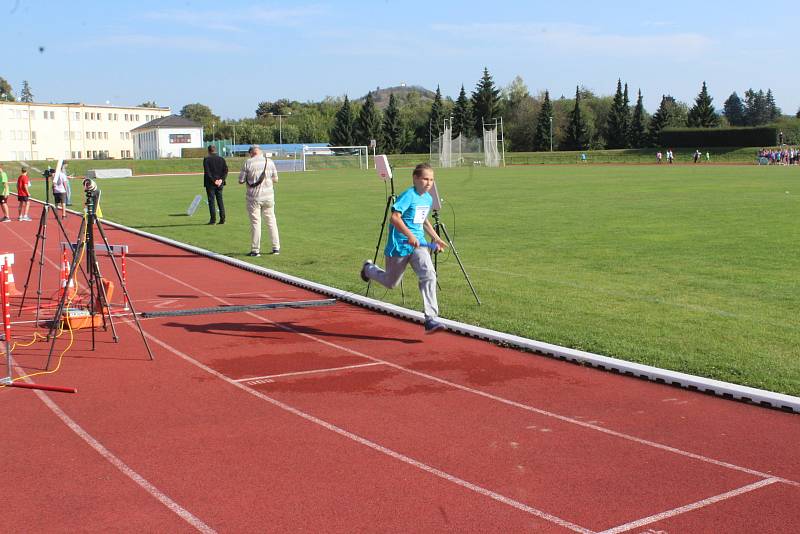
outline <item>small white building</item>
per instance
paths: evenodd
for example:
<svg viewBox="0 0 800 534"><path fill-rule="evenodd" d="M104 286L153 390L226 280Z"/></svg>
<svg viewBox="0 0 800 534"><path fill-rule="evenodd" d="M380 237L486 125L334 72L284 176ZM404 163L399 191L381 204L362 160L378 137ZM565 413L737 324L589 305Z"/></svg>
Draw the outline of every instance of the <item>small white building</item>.
<svg viewBox="0 0 800 534"><path fill-rule="evenodd" d="M181 157L183 148L203 148L203 126L189 119L176 115L172 115L164 117L157 118L131 130L133 139L134 159L146 159L177 158Z"/></svg>

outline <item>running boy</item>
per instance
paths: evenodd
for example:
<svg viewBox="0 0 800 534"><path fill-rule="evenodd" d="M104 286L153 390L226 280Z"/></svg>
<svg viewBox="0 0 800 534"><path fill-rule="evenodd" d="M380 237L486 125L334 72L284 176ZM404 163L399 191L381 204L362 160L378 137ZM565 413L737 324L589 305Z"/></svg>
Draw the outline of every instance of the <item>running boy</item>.
<svg viewBox="0 0 800 534"><path fill-rule="evenodd" d="M0 165L0 210L2 210L3 216L0 222L10 222L11 220L9 215L9 211L7 203L7 199L9 195L8 177L1 164Z"/></svg>
<svg viewBox="0 0 800 534"><path fill-rule="evenodd" d="M28 215L29 209L30 191L29 193L30 180L27 168L22 168L21 173L17 180L17 196L19 204L19 221L31 221L30 217Z"/></svg>
<svg viewBox="0 0 800 534"><path fill-rule="evenodd" d="M403 192L392 206L391 225L385 249L385 271L368 259L364 263L360 274L363 281L374 280L388 288L395 288L400 282L409 262L419 279L419 287L423 300L425 320L425 333L430 334L442 329L443 325L436 320L438 316L438 306L436 290L436 274L431 257L431 253L425 242L425 230L432 237L436 252L443 250L446 245L435 231L428 218L434 200L429 192L434 185L434 172L429 164L418 164L412 173L414 186Z"/></svg>

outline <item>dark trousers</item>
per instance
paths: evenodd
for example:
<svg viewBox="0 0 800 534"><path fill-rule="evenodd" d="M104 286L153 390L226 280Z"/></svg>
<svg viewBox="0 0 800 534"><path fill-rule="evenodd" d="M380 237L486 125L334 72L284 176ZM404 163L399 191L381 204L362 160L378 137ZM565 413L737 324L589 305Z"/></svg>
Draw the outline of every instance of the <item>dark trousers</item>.
<svg viewBox="0 0 800 534"><path fill-rule="evenodd" d="M207 197L210 215L210 221L216 221L216 208L215 203L218 204L219 210L220 221L225 221L225 211L223 199L223 186L216 187L215 185L211 187L206 187Z"/></svg>

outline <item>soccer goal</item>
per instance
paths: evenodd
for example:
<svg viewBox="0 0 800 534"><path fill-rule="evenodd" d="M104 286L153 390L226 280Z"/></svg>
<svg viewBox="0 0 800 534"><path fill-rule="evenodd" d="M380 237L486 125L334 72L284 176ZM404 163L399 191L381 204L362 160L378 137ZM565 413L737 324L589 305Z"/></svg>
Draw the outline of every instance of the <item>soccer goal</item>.
<svg viewBox="0 0 800 534"><path fill-rule="evenodd" d="M338 146L316 147L304 146L302 154L303 171L316 170L343 169L357 169L364 170L369 169L369 155L367 146Z"/></svg>

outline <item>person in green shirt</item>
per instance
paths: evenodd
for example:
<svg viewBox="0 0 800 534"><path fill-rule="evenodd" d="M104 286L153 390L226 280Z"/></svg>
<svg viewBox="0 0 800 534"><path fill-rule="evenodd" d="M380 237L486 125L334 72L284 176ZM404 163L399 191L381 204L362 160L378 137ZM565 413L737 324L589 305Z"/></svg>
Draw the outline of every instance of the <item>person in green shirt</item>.
<svg viewBox="0 0 800 534"><path fill-rule="evenodd" d="M0 165L0 209L2 209L3 216L0 222L10 222L9 209L7 203L7 199L10 193L9 192L8 177L1 164Z"/></svg>

